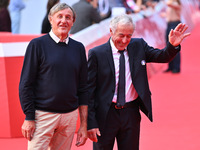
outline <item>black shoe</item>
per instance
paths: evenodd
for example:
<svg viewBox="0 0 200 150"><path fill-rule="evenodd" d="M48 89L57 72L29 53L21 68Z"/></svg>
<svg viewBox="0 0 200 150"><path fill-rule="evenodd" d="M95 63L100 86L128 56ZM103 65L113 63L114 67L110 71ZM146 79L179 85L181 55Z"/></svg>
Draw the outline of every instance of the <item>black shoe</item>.
<svg viewBox="0 0 200 150"><path fill-rule="evenodd" d="M176 69L174 69L173 68L172 73L180 73L180 70Z"/></svg>
<svg viewBox="0 0 200 150"><path fill-rule="evenodd" d="M165 73L170 72L172 70L168 68L168 69L163 72Z"/></svg>

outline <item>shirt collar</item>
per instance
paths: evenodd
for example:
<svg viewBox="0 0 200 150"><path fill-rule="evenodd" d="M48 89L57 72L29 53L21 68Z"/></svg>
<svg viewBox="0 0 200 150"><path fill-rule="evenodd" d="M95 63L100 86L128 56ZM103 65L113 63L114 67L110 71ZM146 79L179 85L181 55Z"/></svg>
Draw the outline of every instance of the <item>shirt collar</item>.
<svg viewBox="0 0 200 150"><path fill-rule="evenodd" d="M113 52L114 53L118 53L118 50L115 46L111 38L110 37L110 42L111 48ZM125 48L125 52L126 50L128 48Z"/></svg>
<svg viewBox="0 0 200 150"><path fill-rule="evenodd" d="M115 46L111 38L110 37L110 42L111 48L113 52L113 53L117 53L118 51L118 50Z"/></svg>
<svg viewBox="0 0 200 150"><path fill-rule="evenodd" d="M60 39L54 34L52 30L49 32L50 37L57 43L59 43ZM69 35L65 40L67 41L64 43L68 44L69 40Z"/></svg>

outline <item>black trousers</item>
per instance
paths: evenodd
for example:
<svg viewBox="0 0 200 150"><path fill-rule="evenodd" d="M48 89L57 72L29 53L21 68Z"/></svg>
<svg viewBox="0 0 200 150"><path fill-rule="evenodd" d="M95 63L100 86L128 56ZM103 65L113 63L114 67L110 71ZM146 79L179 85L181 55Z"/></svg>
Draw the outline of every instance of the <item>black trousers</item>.
<svg viewBox="0 0 200 150"><path fill-rule="evenodd" d="M100 131L102 136L98 137L98 141L97 143L93 142L93 149L96 150L113 150L114 143L116 138L117 142L118 150L139 150L139 142L140 126L141 116L139 110L139 106L137 102L137 100L135 100L133 107L131 107L120 109L116 109L113 104L111 106L107 116L106 123L104 130L105 131Z"/></svg>
<svg viewBox="0 0 200 150"><path fill-rule="evenodd" d="M181 59L180 52L178 52L176 56L175 56L171 62L169 62L168 67L168 69L173 70L171 71L175 70L180 71L180 67ZM168 41L168 36L170 32L171 29L175 29L176 26L180 23L182 22L179 21L176 21L172 22L168 22L167 26L166 35L166 44Z"/></svg>

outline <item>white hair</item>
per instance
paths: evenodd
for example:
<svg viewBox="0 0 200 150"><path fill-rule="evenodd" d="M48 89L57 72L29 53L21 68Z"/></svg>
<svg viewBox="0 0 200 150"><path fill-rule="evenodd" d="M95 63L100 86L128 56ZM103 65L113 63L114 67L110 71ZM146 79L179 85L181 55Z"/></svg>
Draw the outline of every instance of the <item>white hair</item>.
<svg viewBox="0 0 200 150"><path fill-rule="evenodd" d="M135 29L135 24L134 24L132 19L130 15L125 14L121 14L123 15L115 16L115 17L111 19L110 24L111 25L109 25L111 30L114 32L115 32L119 23L122 24L132 24L133 26L134 31Z"/></svg>

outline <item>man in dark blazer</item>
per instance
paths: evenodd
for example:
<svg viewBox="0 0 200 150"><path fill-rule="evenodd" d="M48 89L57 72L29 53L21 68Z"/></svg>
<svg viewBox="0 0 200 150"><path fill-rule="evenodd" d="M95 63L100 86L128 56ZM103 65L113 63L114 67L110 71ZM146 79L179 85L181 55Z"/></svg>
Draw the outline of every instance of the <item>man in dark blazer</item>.
<svg viewBox="0 0 200 150"><path fill-rule="evenodd" d="M135 28L131 17L127 15L120 15L122 16L117 16L110 21L110 32L111 36L110 40L106 43L89 50L88 61L88 76L89 92L90 96L89 100L88 125L88 136L94 143L94 150L112 150L115 139L117 140L118 150L139 150L139 142L140 124L141 118L139 109L152 121L151 93L149 87L146 68L146 63L153 62L162 63L169 62L180 50L180 43L185 37L190 35L190 33L184 34L188 27L184 24L179 24L175 29L170 31L168 45L163 49L156 49L148 45L143 39L135 38L131 38ZM121 104L117 98L119 93L118 91L118 87L120 67L119 59L121 60L119 52L124 50L126 79L125 84L125 104Z"/></svg>

